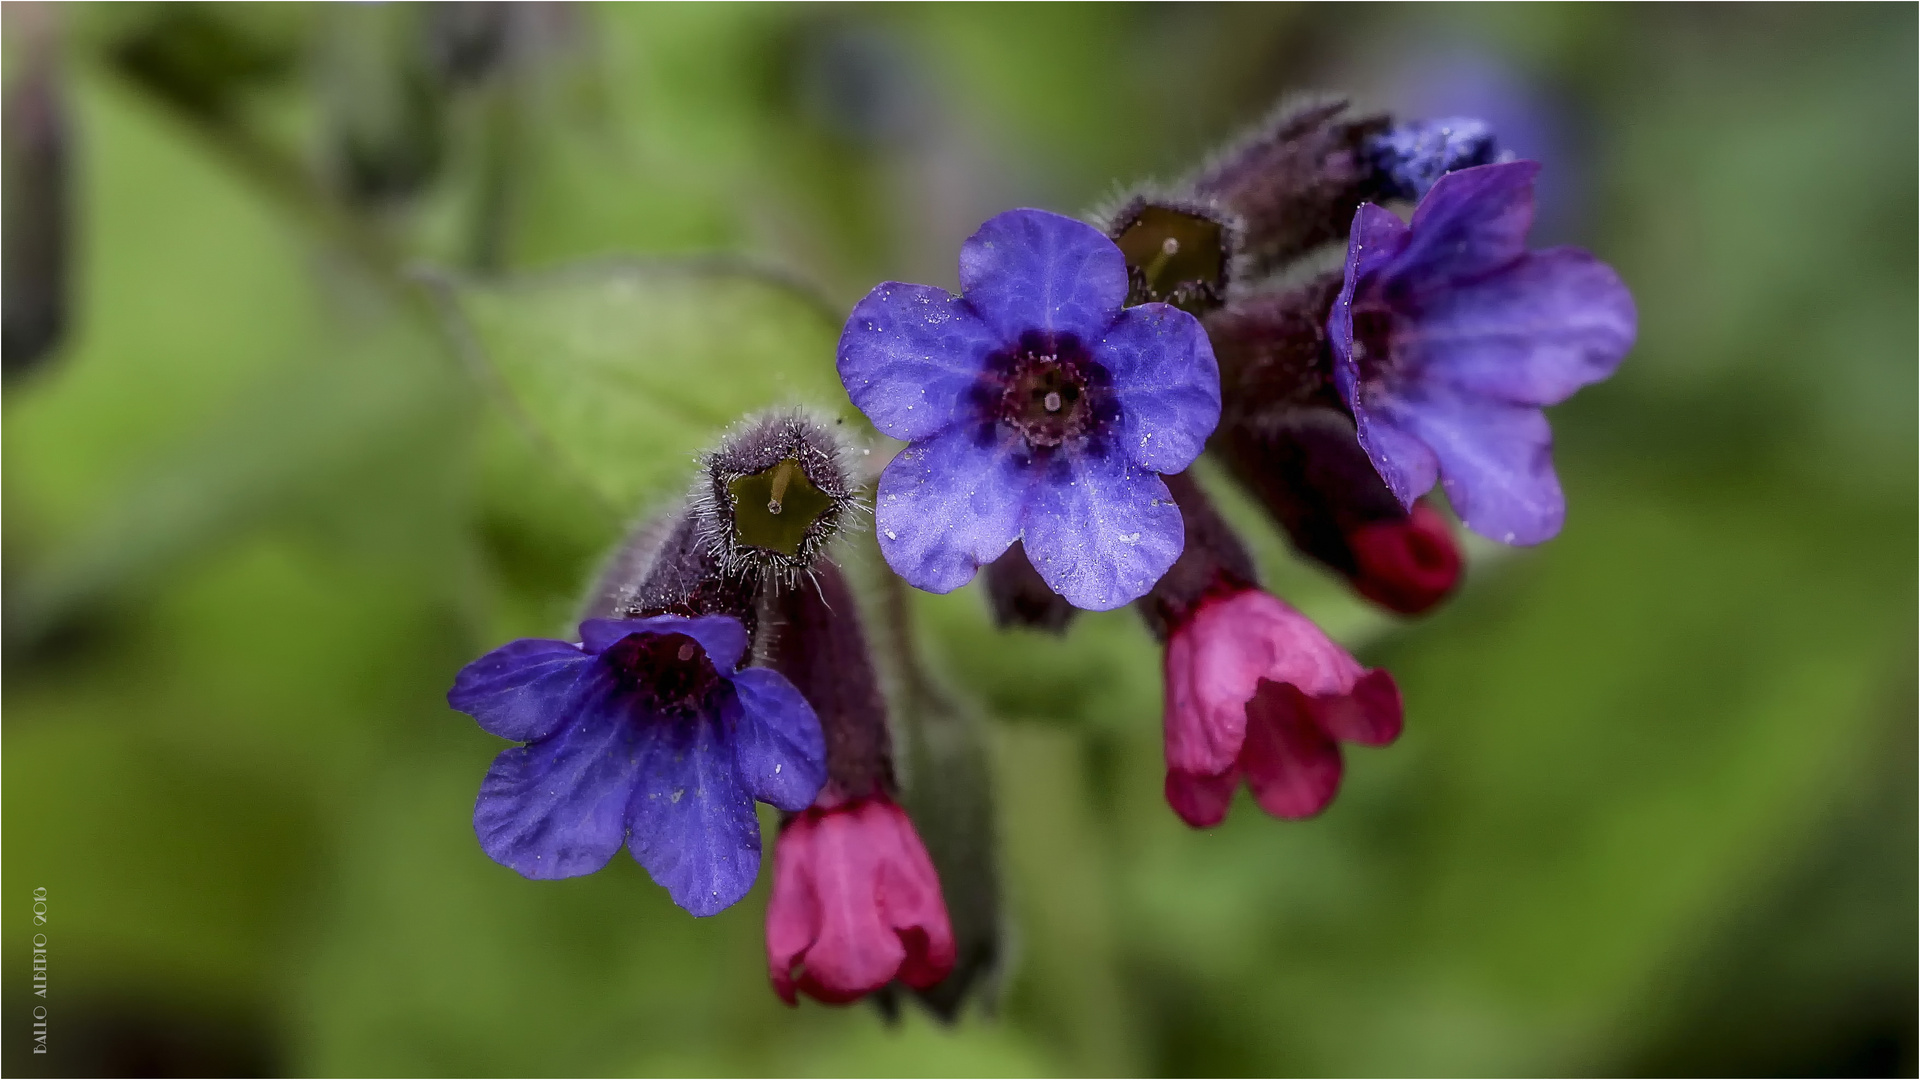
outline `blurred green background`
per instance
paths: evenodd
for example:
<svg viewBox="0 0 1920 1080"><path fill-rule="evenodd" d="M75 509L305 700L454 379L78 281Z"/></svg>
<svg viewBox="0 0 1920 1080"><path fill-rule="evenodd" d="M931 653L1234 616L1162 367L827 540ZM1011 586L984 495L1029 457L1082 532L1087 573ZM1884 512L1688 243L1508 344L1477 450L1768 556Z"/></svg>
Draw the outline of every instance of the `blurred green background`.
<svg viewBox="0 0 1920 1080"><path fill-rule="evenodd" d="M34 363L13 351L16 288L58 262L9 262L5 419L4 1055L13 1075L1230 1074L1915 1074L1916 16L1913 6L516 6L7 6L6 82L59 91L69 165L65 333ZM978 589L915 600L928 665L975 717L989 755L1008 939L999 994L949 1028L910 1007L891 1025L872 1007L785 1009L767 988L760 934L766 886L718 918L689 919L625 856L588 879L528 883L480 854L469 821L478 781L501 744L443 705L454 671L507 637L558 632L595 561L636 510L681 489L693 451L744 408L793 399L844 411L830 356L844 310L880 278L954 284L958 242L991 213L1020 204L1080 213L1145 178L1174 178L1289 90L1331 89L1409 116L1483 112L1547 168L1540 239L1583 243L1617 266L1641 304L1641 341L1618 375L1553 414L1571 511L1563 537L1523 553L1478 548L1463 593L1426 620L1387 621L1300 562L1238 501L1271 584L1401 681L1409 722L1398 746L1350 754L1346 789L1320 820L1282 824L1243 801L1221 829L1191 833L1161 803L1158 651L1129 612L1083 617L1066 640L991 633ZM32 125L9 111L8 229L36 152ZM50 938L50 998L28 997L31 934ZM50 1054L28 1054L33 1005L51 1008ZM49 924L31 925L31 890L46 888Z"/></svg>

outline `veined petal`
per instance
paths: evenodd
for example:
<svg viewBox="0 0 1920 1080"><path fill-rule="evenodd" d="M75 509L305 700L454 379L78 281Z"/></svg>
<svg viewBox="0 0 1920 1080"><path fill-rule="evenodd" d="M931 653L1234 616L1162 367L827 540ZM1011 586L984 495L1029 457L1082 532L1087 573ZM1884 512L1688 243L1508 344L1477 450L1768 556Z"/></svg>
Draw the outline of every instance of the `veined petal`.
<svg viewBox="0 0 1920 1080"><path fill-rule="evenodd" d="M1198 456L1219 420L1222 403L1218 367L1206 333L1196 317L1169 305L1156 303L1127 308L1093 347L1094 358L1112 377L1112 390L1120 404L1119 442L1134 464L1164 474L1182 471Z"/></svg>
<svg viewBox="0 0 1920 1080"><path fill-rule="evenodd" d="M1390 673L1382 669L1373 669L1360 676L1348 693L1307 699L1314 722L1327 734L1337 739L1375 747L1388 745L1397 739L1403 728L1403 709L1399 691Z"/></svg>
<svg viewBox="0 0 1920 1080"><path fill-rule="evenodd" d="M759 829L751 798L738 780L734 757L718 716L666 717L655 723L626 811L630 850L656 883L666 889L676 904L696 916L713 915L735 903L750 889L758 873L761 849Z"/></svg>
<svg viewBox="0 0 1920 1080"><path fill-rule="evenodd" d="M488 856L532 879L558 879L592 873L605 865L627 837L625 809L637 781L644 727L626 712L629 703L609 678L560 730L525 747L509 749L497 756L480 789L474 820L477 837Z"/></svg>
<svg viewBox="0 0 1920 1080"><path fill-rule="evenodd" d="M1364 403L1354 409L1357 439L1383 481L1402 505L1410 509L1419 497L1432 489L1439 476L1439 461L1428 445L1399 425L1394 413Z"/></svg>
<svg viewBox="0 0 1920 1080"><path fill-rule="evenodd" d="M811 805L826 780L825 745L820 723L812 707L786 677L769 668L747 667L731 677L740 710L732 741L739 778L751 796L789 812L799 812Z"/></svg>
<svg viewBox="0 0 1920 1080"><path fill-rule="evenodd" d="M989 355L1005 341L965 300L931 286L886 282L873 289L851 312L837 348L837 368L852 402L885 434L908 441L930 437L955 423Z"/></svg>
<svg viewBox="0 0 1920 1080"><path fill-rule="evenodd" d="M1354 346L1353 308L1357 298L1366 298L1372 290L1369 280L1381 266L1390 262L1407 244L1409 237L1407 226L1388 210L1369 203L1358 207L1351 226L1342 286L1329 313L1327 329L1333 357L1336 387L1350 408L1357 408L1362 357ZM1367 292L1362 291L1363 284L1370 286Z"/></svg>
<svg viewBox="0 0 1920 1080"><path fill-rule="evenodd" d="M1015 342L1023 332L1037 330L1074 334L1084 341L1094 341L1119 315L1129 287L1125 259L1116 245L1100 231L1077 219L1035 209L1020 209L1002 213L986 222L962 247L960 262L961 291L977 313L997 330L1002 342Z"/></svg>
<svg viewBox="0 0 1920 1080"><path fill-rule="evenodd" d="M1395 295L1416 295L1451 286L1494 271L1524 256L1534 211L1533 184L1541 164L1531 161L1518 161L1460 169L1442 176L1419 203L1411 220L1411 240L1380 273L1382 288Z"/></svg>
<svg viewBox="0 0 1920 1080"><path fill-rule="evenodd" d="M1564 496L1551 460L1552 435L1544 415L1535 408L1474 397L1433 387L1419 399L1386 402L1391 428L1412 437L1430 449L1438 465L1441 483L1456 513L1469 529L1498 542L1521 546L1540 543L1559 533L1565 514Z"/></svg>
<svg viewBox="0 0 1920 1080"><path fill-rule="evenodd" d="M1557 248L1533 254L1485 278L1427 296L1394 325L1393 346L1395 361L1412 377L1440 381L1459 389L1516 404L1540 406L1560 403L1579 388L1610 376L1634 342L1638 315L1631 295L1611 267L1579 248Z"/></svg>
<svg viewBox="0 0 1920 1080"><path fill-rule="evenodd" d="M1022 522L1024 547L1032 563L1048 586L1078 608L1109 611L1144 596L1172 565L1185 545L1182 517L1162 479L1155 472L1132 464L1117 448L1088 446L1062 446L1048 463L1045 474L1036 482Z"/></svg>
<svg viewBox="0 0 1920 1080"><path fill-rule="evenodd" d="M707 615L695 617L662 615L636 619L589 619L580 624L583 647L590 653L598 654L634 633L683 634L697 641L719 674L728 675L745 651L748 643L745 628L738 619L727 615Z"/></svg>
<svg viewBox="0 0 1920 1080"><path fill-rule="evenodd" d="M1291 683L1263 681L1248 707L1247 737L1241 760L1251 790L1257 803L1268 813L1281 818L1296 819L1317 815L1332 799L1340 783L1343 768L1339 745L1312 720L1312 700Z"/></svg>
<svg viewBox="0 0 1920 1080"><path fill-rule="evenodd" d="M504 738L525 741L541 739L572 718L580 703L580 675L595 661L577 646L556 640L519 639L494 650L463 667L447 697L450 707L473 716L483 730Z"/></svg>
<svg viewBox="0 0 1920 1080"><path fill-rule="evenodd" d="M947 593L967 584L980 566L995 560L1019 535L1021 515L1033 481L1022 438L987 426L969 424L955 427L929 440L908 446L886 467L879 482L875 515L879 544L889 565L912 585L928 592Z"/></svg>

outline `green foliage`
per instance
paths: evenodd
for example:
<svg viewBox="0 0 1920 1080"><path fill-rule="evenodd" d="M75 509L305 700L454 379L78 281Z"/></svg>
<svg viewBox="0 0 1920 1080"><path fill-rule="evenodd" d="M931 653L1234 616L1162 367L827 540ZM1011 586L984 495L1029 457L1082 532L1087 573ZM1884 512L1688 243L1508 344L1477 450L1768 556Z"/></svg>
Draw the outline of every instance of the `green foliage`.
<svg viewBox="0 0 1920 1080"><path fill-rule="evenodd" d="M474 282L446 287L454 333L482 380L498 390L501 406L559 461L615 508L640 507L687 488L693 457L739 416L770 405L798 404L855 417L831 364L841 320L802 286L769 271L717 260L594 263L499 283Z"/></svg>
<svg viewBox="0 0 1920 1080"><path fill-rule="evenodd" d="M47 369L5 391L7 882L0 960L26 969L23 889L50 890L62 1057L9 1070L110 1073L113 1024L253 1032L281 1071L344 1075L1816 1072L1910 1029L1913 974L1914 134L1912 9L1725 15L1627 7L1391 11L1070 7L861 9L641 5L573 10L542 60L483 90L446 90L442 174L412 202L356 217L401 253L390 266L335 233L329 191L279 188L124 74L114 54L147 9L83 8L69 41L84 224L75 334ZM1243 799L1219 830L1187 831L1161 802L1158 651L1129 612L1082 616L1065 639L993 632L975 591L911 600L932 683L901 687L903 761L965 933L1002 934L999 1007L942 1027L917 1010L784 1008L764 986L764 888L712 920L686 918L626 855L588 879L531 883L485 859L471 836L471 800L498 742L443 705L452 673L487 646L564 626L585 576L631 516L686 489L695 453L744 411L797 402L858 425L832 370L846 302L880 277L944 281L965 230L1010 204L1077 210L1142 174L1171 171L1302 78L1299 58L1383 55L1399 40L1465 42L1553 74L1590 123L1588 245L1619 267L1640 300L1643 340L1618 377L1554 413L1571 513L1563 538L1498 558L1476 547L1468 587L1443 612L1415 623L1381 617L1287 551L1258 510L1204 474L1256 548L1264 579L1401 681L1409 726L1393 749L1351 751L1341 798L1315 822L1275 823ZM883 29L930 103L895 143L849 144L781 83L799 50L850 25ZM327 160L324 91L285 79L221 91L219 114L291 162ZM311 59L337 26L323 8L284 18L246 9L229 28ZM0 997L12 1033L26 999L16 978ZM223 1069L213 1038L191 1071Z"/></svg>

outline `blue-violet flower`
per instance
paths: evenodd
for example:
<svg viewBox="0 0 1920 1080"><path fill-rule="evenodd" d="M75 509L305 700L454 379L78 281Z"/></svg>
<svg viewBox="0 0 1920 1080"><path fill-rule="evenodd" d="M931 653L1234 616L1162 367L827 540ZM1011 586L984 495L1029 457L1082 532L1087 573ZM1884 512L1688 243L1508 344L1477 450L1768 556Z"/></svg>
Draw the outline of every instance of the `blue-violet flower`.
<svg viewBox="0 0 1920 1080"><path fill-rule="evenodd" d="M1483 120L1461 117L1400 124L1369 139L1367 146L1383 187L1389 196L1416 201L1424 196L1443 174L1463 168L1496 163L1500 152L1493 128Z"/></svg>
<svg viewBox="0 0 1920 1080"><path fill-rule="evenodd" d="M757 877L762 847L754 799L797 813L811 805L825 781L825 746L816 713L785 677L767 668L735 668L749 644L744 626L732 616L660 616L626 619L589 619L580 624L581 644L535 638L512 641L464 667L447 697L451 706L473 716L487 732L527 743L498 754L483 782L475 811L475 830L488 856L532 879L555 879L589 874L603 867L623 843L679 906L698 916L715 914L741 899Z"/></svg>
<svg viewBox="0 0 1920 1080"><path fill-rule="evenodd" d="M1355 418L1359 442L1392 492L1407 508L1439 480L1461 521L1483 536L1509 544L1535 544L1558 534L1566 505L1551 459L1551 432L1541 409L1612 373L1635 340L1637 319L1633 298L1613 270L1584 250L1566 246L1529 253L1524 242L1533 217L1533 183L1539 163L1520 161L1465 169L1442 176L1416 208L1410 226L1377 205L1362 204L1351 229L1343 286L1328 318L1336 385Z"/></svg>
<svg viewBox="0 0 1920 1080"><path fill-rule="evenodd" d="M1018 539L1046 584L1079 608L1114 609L1144 594L1177 558L1184 538L1180 515L1159 475L1182 471L1197 457L1220 415L1219 370L1199 320L1165 303L1122 308L1129 288L1125 258L1114 242L1083 221L1025 208L997 215L964 243L960 258L961 297L931 286L886 282L874 289L853 309L838 347L838 370L852 400L882 432L909 442L880 478L875 520L882 550L890 566L915 587L944 594L962 586Z"/></svg>

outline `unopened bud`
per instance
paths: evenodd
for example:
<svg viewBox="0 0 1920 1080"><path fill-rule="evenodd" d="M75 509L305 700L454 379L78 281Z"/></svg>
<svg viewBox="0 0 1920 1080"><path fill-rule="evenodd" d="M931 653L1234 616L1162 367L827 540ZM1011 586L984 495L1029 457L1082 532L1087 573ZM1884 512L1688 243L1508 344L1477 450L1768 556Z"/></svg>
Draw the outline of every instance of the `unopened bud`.
<svg viewBox="0 0 1920 1080"><path fill-rule="evenodd" d="M1327 242L1344 236L1359 205L1380 193L1376 170L1367 150L1368 139L1388 126L1385 117L1345 118L1345 101L1327 101L1279 109L1266 123L1222 153L1189 182L1194 197L1223 206L1239 216L1243 225L1242 249L1256 271L1276 268Z"/></svg>
<svg viewBox="0 0 1920 1080"><path fill-rule="evenodd" d="M1493 127L1478 119L1457 117L1438 120L1401 124L1368 139L1366 148L1380 179L1383 195L1408 201L1419 201L1444 174L1458 169L1494 163L1501 158Z"/></svg>
<svg viewBox="0 0 1920 1080"><path fill-rule="evenodd" d="M1287 534L1296 549L1347 578L1363 596L1402 614L1419 614L1449 594L1459 577L1460 557L1443 520L1430 508L1418 504L1411 515L1388 489L1357 440L1352 421L1343 411L1328 407L1308 406L1277 410L1223 429L1213 447L1233 478L1254 495Z"/></svg>

